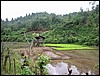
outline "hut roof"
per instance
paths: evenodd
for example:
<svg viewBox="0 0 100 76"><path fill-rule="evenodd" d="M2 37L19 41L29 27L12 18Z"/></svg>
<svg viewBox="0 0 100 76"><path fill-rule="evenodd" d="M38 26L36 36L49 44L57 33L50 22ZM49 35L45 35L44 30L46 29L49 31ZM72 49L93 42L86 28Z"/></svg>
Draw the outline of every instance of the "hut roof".
<svg viewBox="0 0 100 76"><path fill-rule="evenodd" d="M45 37L41 36L39 36L34 38L38 39L42 38L45 39Z"/></svg>

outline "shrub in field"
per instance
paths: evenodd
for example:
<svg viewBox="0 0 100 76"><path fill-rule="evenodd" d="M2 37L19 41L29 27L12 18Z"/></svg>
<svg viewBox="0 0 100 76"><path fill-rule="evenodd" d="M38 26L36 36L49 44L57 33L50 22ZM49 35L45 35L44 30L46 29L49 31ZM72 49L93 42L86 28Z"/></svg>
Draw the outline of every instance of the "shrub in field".
<svg viewBox="0 0 100 76"><path fill-rule="evenodd" d="M49 57L45 55L41 55L36 62L36 66L38 71L40 72L37 72L41 75L47 75L48 73L47 74L47 69L45 67L50 60L50 58Z"/></svg>
<svg viewBox="0 0 100 76"><path fill-rule="evenodd" d="M98 68L99 70L99 64L100 63L96 64L95 63L94 68Z"/></svg>
<svg viewBox="0 0 100 76"><path fill-rule="evenodd" d="M32 75L32 71L30 70L28 66L24 66L24 68L22 70L22 75Z"/></svg>

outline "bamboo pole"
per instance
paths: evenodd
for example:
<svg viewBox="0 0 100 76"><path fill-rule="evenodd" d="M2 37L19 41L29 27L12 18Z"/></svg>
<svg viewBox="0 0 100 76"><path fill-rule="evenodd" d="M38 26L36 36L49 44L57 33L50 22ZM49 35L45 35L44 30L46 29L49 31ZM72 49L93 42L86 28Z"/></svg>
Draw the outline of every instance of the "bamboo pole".
<svg viewBox="0 0 100 76"><path fill-rule="evenodd" d="M16 67L15 62L15 58L13 59L14 63L14 72L16 76Z"/></svg>

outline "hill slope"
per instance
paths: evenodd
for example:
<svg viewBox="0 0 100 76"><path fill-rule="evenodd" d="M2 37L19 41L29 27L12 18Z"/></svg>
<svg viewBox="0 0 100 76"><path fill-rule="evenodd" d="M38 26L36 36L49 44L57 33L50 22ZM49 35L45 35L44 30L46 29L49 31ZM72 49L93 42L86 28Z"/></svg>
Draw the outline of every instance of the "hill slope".
<svg viewBox="0 0 100 76"><path fill-rule="evenodd" d="M23 32L27 33L27 34L26 35L27 39L30 40L32 40L29 38L32 38L32 34L37 31L42 35L46 37L45 42L46 43L74 43L88 45L94 45L98 46L99 44L99 5L96 5L94 9L91 11L86 11L76 12L71 13L61 16L63 15L57 15L53 13L49 14L46 12L34 13L27 15L27 13L25 17L23 17L21 16L15 19L11 18L13 19L10 21L7 20L5 21L1 19L1 40L4 41L13 41L24 42L26 41ZM28 32L32 31L33 32L31 33L28 33Z"/></svg>

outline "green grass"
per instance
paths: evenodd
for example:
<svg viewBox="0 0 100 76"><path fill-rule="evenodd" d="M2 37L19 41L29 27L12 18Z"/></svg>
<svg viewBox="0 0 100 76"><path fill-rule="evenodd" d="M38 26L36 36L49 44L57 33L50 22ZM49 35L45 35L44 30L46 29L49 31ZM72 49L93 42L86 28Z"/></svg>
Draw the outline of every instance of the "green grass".
<svg viewBox="0 0 100 76"><path fill-rule="evenodd" d="M92 47L80 45L72 44L44 44L44 46L56 47L53 49L58 50L87 50L98 49L96 47Z"/></svg>

